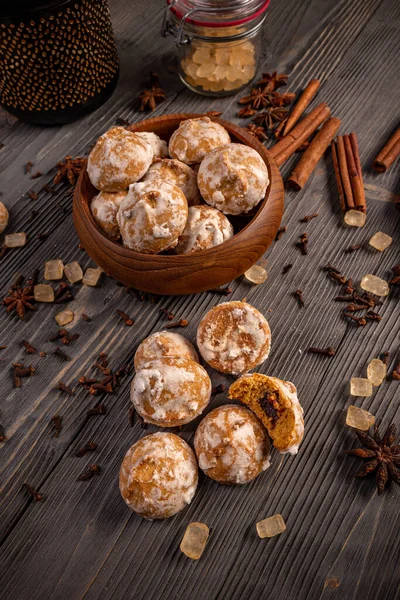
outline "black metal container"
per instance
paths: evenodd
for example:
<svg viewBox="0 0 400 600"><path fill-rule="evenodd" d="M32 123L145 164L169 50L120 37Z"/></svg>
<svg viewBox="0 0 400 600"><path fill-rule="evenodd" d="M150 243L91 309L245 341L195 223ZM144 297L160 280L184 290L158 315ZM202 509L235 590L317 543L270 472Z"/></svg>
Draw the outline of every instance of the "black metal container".
<svg viewBox="0 0 400 600"><path fill-rule="evenodd" d="M8 14L1 8L0 17L0 104L9 112L23 121L41 125L53 125L71 122L96 109L110 97L118 81L119 63L107 0L45 0L37 2L30 0L15 0L6 4Z"/></svg>

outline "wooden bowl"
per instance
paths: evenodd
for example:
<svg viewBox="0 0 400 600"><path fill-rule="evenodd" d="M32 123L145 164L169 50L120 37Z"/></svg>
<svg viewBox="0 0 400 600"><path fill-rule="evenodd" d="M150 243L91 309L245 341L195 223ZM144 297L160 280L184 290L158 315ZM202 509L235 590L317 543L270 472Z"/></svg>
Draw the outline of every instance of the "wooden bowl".
<svg viewBox="0 0 400 600"><path fill-rule="evenodd" d="M264 199L259 205L254 215L246 218L244 227L230 239L222 244L210 249L187 255L153 255L138 253L106 238L96 224L90 212L90 201L97 192L90 182L85 168L81 173L75 188L73 204L73 216L76 229L81 242L87 253L106 273L124 284L140 290L156 294L175 295L191 294L215 288L232 281L257 262L274 239L281 221L284 205L284 192L283 183L277 166L267 150L247 131L223 119L212 118L226 128L232 140L252 147L260 154L268 169L270 182ZM204 116L197 114L171 114L145 120L128 127L130 131L152 131L167 141L182 120Z"/></svg>

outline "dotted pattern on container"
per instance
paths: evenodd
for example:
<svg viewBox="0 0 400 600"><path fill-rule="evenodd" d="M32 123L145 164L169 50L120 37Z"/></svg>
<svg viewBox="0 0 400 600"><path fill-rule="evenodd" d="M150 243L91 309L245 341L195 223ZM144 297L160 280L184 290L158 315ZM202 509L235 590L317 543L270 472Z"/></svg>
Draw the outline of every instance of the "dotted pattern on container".
<svg viewBox="0 0 400 600"><path fill-rule="evenodd" d="M28 23L10 24L0 24L0 97L3 105L13 107L23 111L53 111L68 108L87 101L103 90L109 83L117 72L119 62L113 34L107 0L94 1L82 0L45 18L41 17Z"/></svg>

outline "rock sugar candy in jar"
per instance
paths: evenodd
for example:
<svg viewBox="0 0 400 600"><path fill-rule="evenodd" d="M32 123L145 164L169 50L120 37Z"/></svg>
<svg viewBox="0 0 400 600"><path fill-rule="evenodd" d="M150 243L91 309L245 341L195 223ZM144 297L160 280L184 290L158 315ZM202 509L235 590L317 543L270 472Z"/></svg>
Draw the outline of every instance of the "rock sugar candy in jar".
<svg viewBox="0 0 400 600"><path fill-rule="evenodd" d="M163 27L163 35L173 35L176 43L180 78L192 91L209 96L223 96L235 93L247 85L255 77L261 46L262 28L270 0L167 0L167 4Z"/></svg>

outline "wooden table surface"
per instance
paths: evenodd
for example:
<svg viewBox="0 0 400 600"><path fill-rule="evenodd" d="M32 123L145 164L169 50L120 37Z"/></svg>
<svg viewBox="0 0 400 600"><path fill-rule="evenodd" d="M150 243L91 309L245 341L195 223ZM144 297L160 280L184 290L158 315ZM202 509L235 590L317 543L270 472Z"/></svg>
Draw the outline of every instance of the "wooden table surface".
<svg viewBox="0 0 400 600"><path fill-rule="evenodd" d="M400 3L393 0L273 0L267 17L260 72L275 70L290 73L290 91L299 91L313 77L323 82L317 99L327 101L334 115L342 119L342 132L358 132L368 205L368 220L364 229L344 228L329 154L322 160L302 193L286 192L284 220L288 232L266 252L268 281L258 288L241 279L231 282L233 300L245 298L268 317L273 334L272 355L259 371L295 382L305 412L306 434L297 457L272 454L272 466L249 486L223 487L202 475L196 496L189 507L169 521L145 522L124 505L118 489L118 471L123 456L134 441L157 429L128 426L130 374L114 395L92 397L80 387L72 398L54 388L60 379L74 387L80 375L89 374L99 351L109 352L112 367L132 358L139 341L166 324L160 306L191 322L184 333L193 341L198 322L208 309L226 299L213 292L141 303L106 276L98 289L75 285L75 299L67 306L76 313L86 312L93 321L76 320L69 329L81 337L65 349L73 360L65 363L52 353L56 345L47 340L58 330L53 317L61 307L41 305L22 322L0 310L0 345L8 346L0 353L0 421L8 438L1 448L1 596L9 600L42 599L111 599L148 600L159 598L242 600L289 599L392 600L399 597L400 491L394 484L379 498L372 479L354 479L360 460L346 456L343 449L355 446L355 434L345 426L346 409L351 403L370 410L384 426L394 420L399 425L400 382L386 381L367 399L349 396L349 378L365 375L367 363L385 349L391 351L391 369L399 355L399 288L393 288L380 310L382 321L360 329L342 316L342 306L332 300L341 288L328 279L322 268L329 260L357 282L368 272L389 279L391 267L398 262L399 215L393 203L400 198L398 161L386 175L371 173L370 163L397 124L399 115ZM153 113L223 111L223 117L238 123L236 97L210 100L189 92L166 65L173 65L174 43L158 35L164 2L111 0L111 10L121 61L121 78L111 101L79 122L61 127L39 128L17 122L3 112L0 116L0 189L11 214L8 232L26 231L30 239L26 247L8 252L1 262L0 291L3 298L16 273L28 275L48 259L78 260L83 268L94 265L79 247L71 216L71 188L59 185L56 196L41 191L36 202L25 194L53 181L55 163L66 155L80 156L119 116L133 122L144 118L137 110L137 95L151 69L159 72L168 97ZM178 549L186 525L193 520L205 522L213 529L205 553L199 562L190 561ZM257 538L255 522L280 512L288 525L285 533L268 541ZM38 371L18 389L12 386L11 363L33 364ZM368 239L379 229L394 237L394 244L382 254L368 247ZM93 461L101 465L101 474L88 482L77 482L78 475ZM334 346L338 352L333 359L308 354L309 346ZM76 459L75 450L91 439L99 445L95 454ZM45 494L44 502L34 502L21 486L26 481ZM309 254L303 257L295 245L304 230L309 234ZM24 353L22 339L49 353L45 358ZM87 418L87 410L101 401L107 408L106 416ZM56 439L49 422L54 414L62 415L63 430ZM23 170L28 160L45 175L33 181ZM134 327L126 327L115 313L119 308L135 319ZM181 435L192 444L196 422L184 427ZM302 288L307 306L301 310L292 292ZM213 384L230 383L230 378L211 372ZM306 225L299 219L316 211L319 216ZM212 408L226 401L224 393L211 401ZM356 253L345 253L349 245L364 244ZM44 242L36 238L40 232L52 232ZM286 276L280 273L288 262L294 266ZM281 170L286 177L296 157Z"/></svg>

